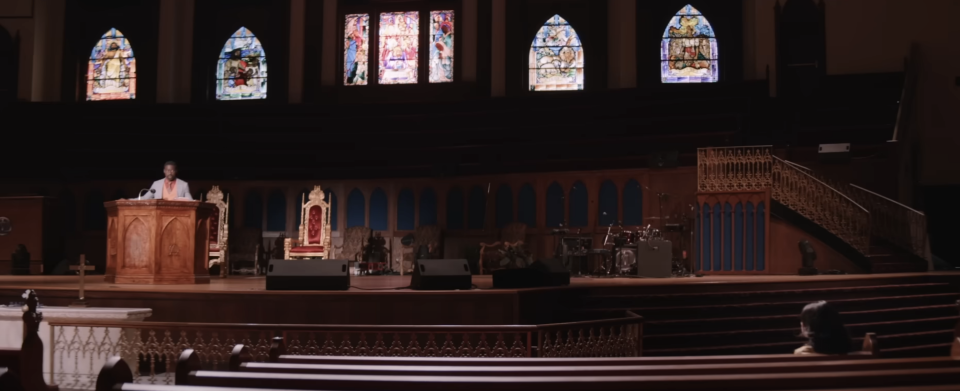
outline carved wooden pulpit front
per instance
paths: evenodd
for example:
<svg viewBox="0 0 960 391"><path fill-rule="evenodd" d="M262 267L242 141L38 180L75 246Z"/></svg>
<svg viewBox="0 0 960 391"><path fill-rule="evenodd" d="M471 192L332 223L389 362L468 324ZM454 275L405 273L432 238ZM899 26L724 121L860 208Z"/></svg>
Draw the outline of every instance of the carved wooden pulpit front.
<svg viewBox="0 0 960 391"><path fill-rule="evenodd" d="M208 261L209 257L208 245L210 232L210 220L214 207L210 204L198 201L136 200L119 200L105 203L108 218L107 235L107 261L105 281L109 283L128 284L196 284L209 283Z"/></svg>

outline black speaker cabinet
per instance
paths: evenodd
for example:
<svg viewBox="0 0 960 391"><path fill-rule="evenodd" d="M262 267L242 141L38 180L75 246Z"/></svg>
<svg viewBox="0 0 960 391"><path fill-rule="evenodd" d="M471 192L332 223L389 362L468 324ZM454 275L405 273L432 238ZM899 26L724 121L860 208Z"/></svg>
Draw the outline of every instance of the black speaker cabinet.
<svg viewBox="0 0 960 391"><path fill-rule="evenodd" d="M543 283L542 273L531 268L521 268L519 269L500 269L492 272L492 279L494 288L506 289L531 288L544 286Z"/></svg>
<svg viewBox="0 0 960 391"><path fill-rule="evenodd" d="M350 286L349 266L347 260L270 260L267 270L266 281L266 290L348 290Z"/></svg>
<svg viewBox="0 0 960 391"><path fill-rule="evenodd" d="M671 266L672 258L672 244L670 241L658 240L651 240L638 243L637 250L638 276L642 277L663 278L672 277L672 270Z"/></svg>
<svg viewBox="0 0 960 391"><path fill-rule="evenodd" d="M411 281L411 288L415 290L469 290L472 286L472 278L469 266L467 260L463 259L420 259L415 261L413 274Z"/></svg>
<svg viewBox="0 0 960 391"><path fill-rule="evenodd" d="M533 262L530 267L532 269L537 271L540 275L542 286L564 286L570 284L570 273L560 259L544 259Z"/></svg>

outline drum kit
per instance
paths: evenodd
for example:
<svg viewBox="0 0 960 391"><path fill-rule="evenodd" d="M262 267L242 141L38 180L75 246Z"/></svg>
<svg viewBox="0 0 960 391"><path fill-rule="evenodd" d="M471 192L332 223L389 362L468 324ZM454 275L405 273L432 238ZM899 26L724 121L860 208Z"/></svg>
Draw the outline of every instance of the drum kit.
<svg viewBox="0 0 960 391"><path fill-rule="evenodd" d="M652 240L664 240L661 231L648 224L646 227L639 227L635 230L627 230L619 223L617 229L611 224L608 229L604 239L603 247L612 246L611 257L606 258L602 263L598 264L594 273L607 276L616 275L636 275L638 246Z"/></svg>

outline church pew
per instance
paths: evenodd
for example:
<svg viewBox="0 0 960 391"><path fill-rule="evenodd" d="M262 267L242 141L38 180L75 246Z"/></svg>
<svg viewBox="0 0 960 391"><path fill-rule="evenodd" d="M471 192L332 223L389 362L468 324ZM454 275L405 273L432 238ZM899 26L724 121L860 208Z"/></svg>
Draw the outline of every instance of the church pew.
<svg viewBox="0 0 960 391"><path fill-rule="evenodd" d="M285 355L282 338L275 338L270 353L270 362L297 364L378 365L405 365L420 366L429 365L456 366L566 366L571 365L586 366L633 365L663 365L760 363L777 362L800 362L830 360L849 360L878 358L880 348L875 333L866 333L861 350L851 354L842 356L795 355L791 354L763 355L705 356L603 358L460 358L438 357L374 357ZM239 363L250 361L235 357L243 348L235 348L230 360L237 363L232 369L239 368Z"/></svg>
<svg viewBox="0 0 960 391"><path fill-rule="evenodd" d="M829 384L831 388L855 388L889 391L941 391L960 390L960 368L942 368L793 373L677 376L678 375L582 377L560 376L401 376L278 374L201 371L191 372L188 385L178 378L176 386L165 386L130 384L133 378L128 366L118 357L112 357L104 366L97 380L97 391L117 390L134 391L249 391L258 389L309 390L327 389L348 390L441 390L456 387L461 391L486 390L495 387L500 391L521 390L528 391L532 388L559 390L634 390L639 388L673 390L701 390L724 389L757 390L790 390L819 389L823 385Z"/></svg>
<svg viewBox="0 0 960 391"><path fill-rule="evenodd" d="M884 370L907 369L960 368L960 362L950 357L932 357L924 358L876 360L839 361L816 361L799 364L790 362L772 363L684 365L574 366L520 367L498 366L464 367L432 366L382 366L348 365L283 364L275 363L243 363L238 371L272 373L327 374L381 376L529 376L535 377L550 376L653 376L684 375L692 373L700 375L719 375L771 373L878 371Z"/></svg>
<svg viewBox="0 0 960 391"><path fill-rule="evenodd" d="M12 371L5 367L0 366L0 390L7 391L25 391L21 382L20 378Z"/></svg>
<svg viewBox="0 0 960 391"><path fill-rule="evenodd" d="M435 390L486 391L493 389L500 391L528 391L535 389L558 391L655 389L660 390L713 390L717 389L756 390L791 390L814 389L827 384L834 388L945 385L960 383L960 368L903 369L875 371L812 372L765 374L639 376L489 376L382 376L348 375L292 374L217 371L200 371L190 372L187 385L274 389L367 391L390 389L394 391L431 391Z"/></svg>
<svg viewBox="0 0 960 391"><path fill-rule="evenodd" d="M44 353L42 341L37 333L43 317L37 310L39 303L34 291L28 290L27 308L23 314L24 331L23 340L20 349L0 349L0 367L3 367L8 375L17 378L22 389L26 391L57 391L58 387L54 385L47 385L43 377L43 359ZM0 388L0 391L5 391L5 388Z"/></svg>
<svg viewBox="0 0 960 391"><path fill-rule="evenodd" d="M19 375L20 371L21 349L0 349L0 367L4 368L9 372L13 374Z"/></svg>

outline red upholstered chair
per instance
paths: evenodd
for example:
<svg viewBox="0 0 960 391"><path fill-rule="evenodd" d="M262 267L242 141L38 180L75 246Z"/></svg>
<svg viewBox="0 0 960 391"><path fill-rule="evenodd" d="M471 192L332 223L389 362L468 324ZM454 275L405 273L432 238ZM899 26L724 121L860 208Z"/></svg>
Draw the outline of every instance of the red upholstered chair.
<svg viewBox="0 0 960 391"><path fill-rule="evenodd" d="M229 228L228 224L229 202L229 195L224 202L224 196L218 185L213 187L207 194L207 203L214 204L214 211L210 218L209 253L209 261L208 268L216 265L220 265L221 277L226 277L229 268L228 259L228 236Z"/></svg>
<svg viewBox="0 0 960 391"><path fill-rule="evenodd" d="M284 253L286 259L311 258L319 258L328 259L331 245L330 206L325 200L325 194L320 186L316 186L309 194L308 200L303 200L301 219L298 238L294 239L289 238L284 240Z"/></svg>

